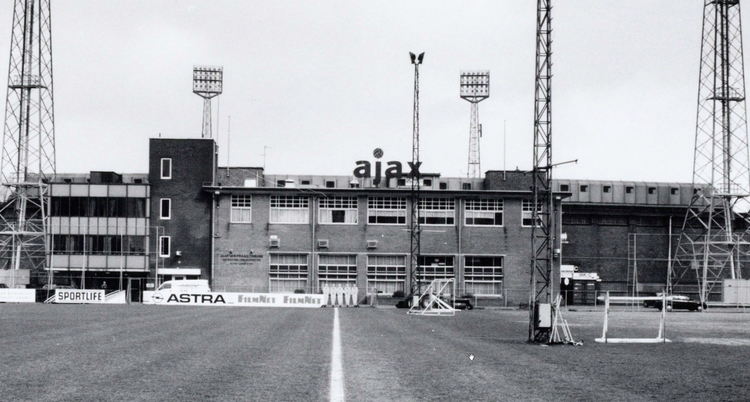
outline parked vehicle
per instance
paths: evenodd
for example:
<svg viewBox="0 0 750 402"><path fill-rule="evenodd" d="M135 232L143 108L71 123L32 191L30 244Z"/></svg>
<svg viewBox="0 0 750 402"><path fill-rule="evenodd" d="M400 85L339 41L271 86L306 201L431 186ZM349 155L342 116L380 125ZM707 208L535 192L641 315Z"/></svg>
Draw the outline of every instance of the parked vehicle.
<svg viewBox="0 0 750 402"><path fill-rule="evenodd" d="M458 297L453 300L448 296L442 296L441 299L450 305L452 301L455 309L461 309L472 310L474 307L469 297ZM410 308L412 304L413 297L410 295L404 299L397 302L396 305L397 308ZM427 297L423 297L421 301L422 307L426 307L428 302Z"/></svg>
<svg viewBox="0 0 750 402"><path fill-rule="evenodd" d="M679 310L700 311L704 310L706 308L706 304L699 301L692 300L686 296L674 295L667 298L666 302L667 306L666 307L667 311ZM661 311L662 309L662 300L657 300L654 304L655 307Z"/></svg>
<svg viewBox="0 0 750 402"><path fill-rule="evenodd" d="M210 293L211 291L207 280L170 280L162 283L157 290L162 292L175 293Z"/></svg>

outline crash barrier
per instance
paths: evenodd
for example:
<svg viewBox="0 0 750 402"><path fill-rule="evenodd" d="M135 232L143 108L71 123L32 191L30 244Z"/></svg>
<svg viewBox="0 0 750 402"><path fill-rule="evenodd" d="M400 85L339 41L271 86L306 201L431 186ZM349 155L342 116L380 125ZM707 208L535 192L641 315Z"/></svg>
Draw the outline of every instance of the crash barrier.
<svg viewBox="0 0 750 402"><path fill-rule="evenodd" d="M193 293L174 293L162 291L144 291L143 304L152 305L185 305L218 306L263 307L287 307L310 308L318 308L326 305L322 294L280 293L243 293L221 292Z"/></svg>
<svg viewBox="0 0 750 402"><path fill-rule="evenodd" d="M353 285L347 285L336 284L334 285L325 285L321 287L323 297L326 302L326 306L331 307L357 307L357 298L358 288Z"/></svg>
<svg viewBox="0 0 750 402"><path fill-rule="evenodd" d="M27 289L9 288L7 289L0 289L0 302L21 303L34 303L36 300L36 293L35 289Z"/></svg>

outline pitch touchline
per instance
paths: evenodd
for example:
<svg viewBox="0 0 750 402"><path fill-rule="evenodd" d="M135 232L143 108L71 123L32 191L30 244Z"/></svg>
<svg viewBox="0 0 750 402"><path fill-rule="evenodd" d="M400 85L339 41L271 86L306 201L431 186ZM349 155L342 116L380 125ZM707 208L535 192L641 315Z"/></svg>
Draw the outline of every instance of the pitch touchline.
<svg viewBox="0 0 750 402"><path fill-rule="evenodd" d="M334 315L332 349L331 378L330 383L330 400L338 402L339 401L343 402L345 400L344 395L343 370L341 359L341 341L339 325L338 308L334 308Z"/></svg>

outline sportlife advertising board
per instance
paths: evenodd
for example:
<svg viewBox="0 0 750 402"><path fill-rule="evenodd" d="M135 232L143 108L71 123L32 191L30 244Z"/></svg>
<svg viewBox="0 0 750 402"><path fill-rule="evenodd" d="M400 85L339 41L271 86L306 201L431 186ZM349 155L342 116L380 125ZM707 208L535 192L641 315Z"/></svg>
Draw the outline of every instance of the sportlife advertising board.
<svg viewBox="0 0 750 402"><path fill-rule="evenodd" d="M0 302L21 303L35 303L36 293L35 289L0 289Z"/></svg>
<svg viewBox="0 0 750 402"><path fill-rule="evenodd" d="M100 304L105 302L105 290L88 290L66 289L56 289L54 303L81 304Z"/></svg>
<svg viewBox="0 0 750 402"><path fill-rule="evenodd" d="M143 304L160 305L190 305L213 306L234 306L257 307L285 307L318 308L326 304L322 294L314 294L274 293L240 293L222 292L200 293L174 293L159 291L144 291Z"/></svg>

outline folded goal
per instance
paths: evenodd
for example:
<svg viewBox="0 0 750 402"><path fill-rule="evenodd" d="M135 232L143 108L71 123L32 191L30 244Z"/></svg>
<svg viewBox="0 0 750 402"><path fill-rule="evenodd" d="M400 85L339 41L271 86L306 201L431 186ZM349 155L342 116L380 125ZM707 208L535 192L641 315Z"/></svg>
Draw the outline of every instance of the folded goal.
<svg viewBox="0 0 750 402"><path fill-rule="evenodd" d="M664 343L671 342L665 335L666 308L661 310L658 332L656 338L613 338L608 335L608 328L611 302L633 302L637 304L648 300L661 301L665 307L667 298L665 295L658 297L642 297L620 296L610 296L608 291L604 299L605 302L603 332L601 337L594 340L601 343Z"/></svg>

